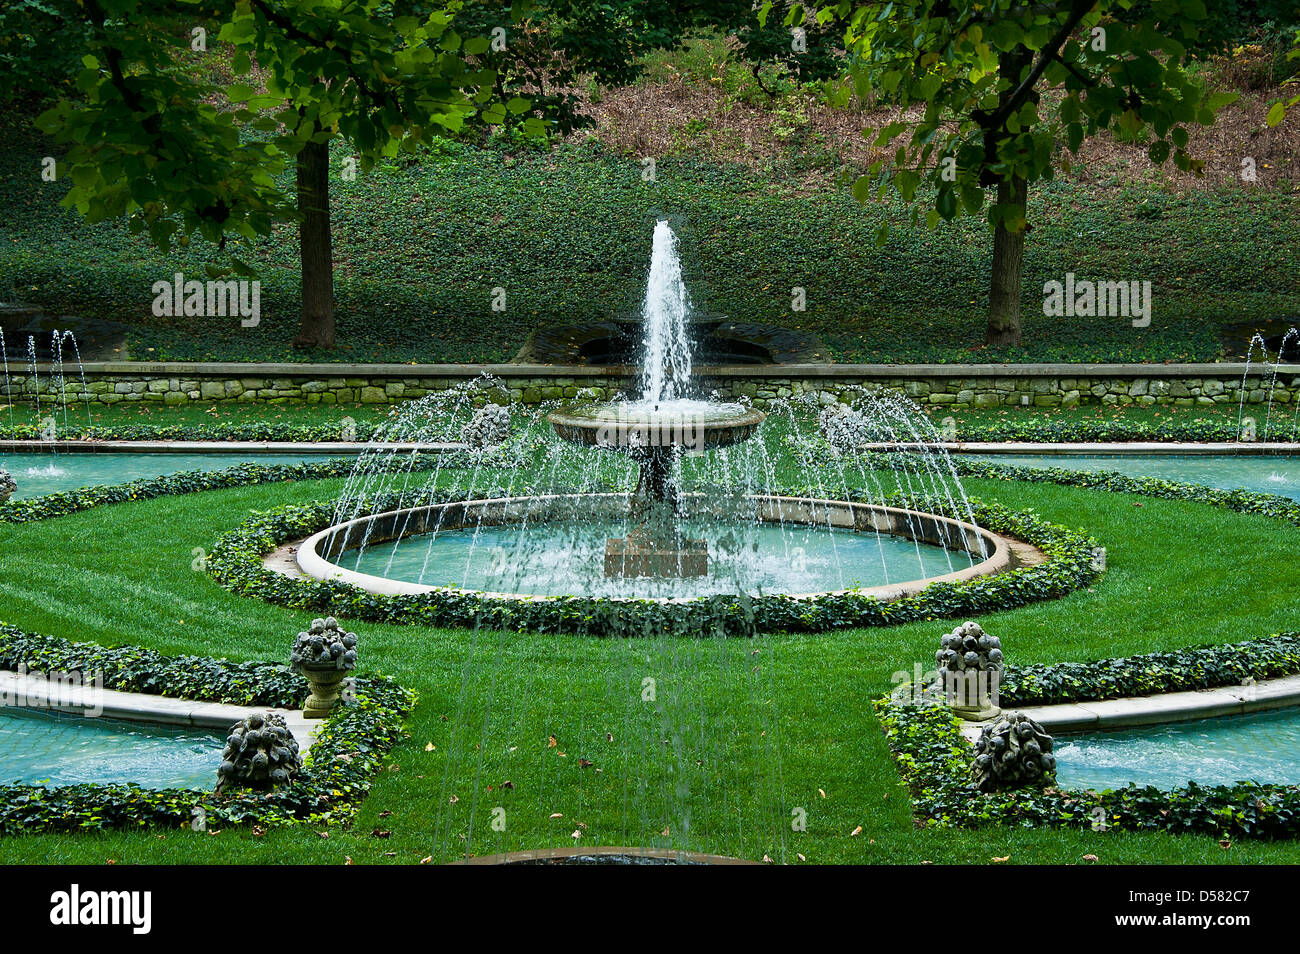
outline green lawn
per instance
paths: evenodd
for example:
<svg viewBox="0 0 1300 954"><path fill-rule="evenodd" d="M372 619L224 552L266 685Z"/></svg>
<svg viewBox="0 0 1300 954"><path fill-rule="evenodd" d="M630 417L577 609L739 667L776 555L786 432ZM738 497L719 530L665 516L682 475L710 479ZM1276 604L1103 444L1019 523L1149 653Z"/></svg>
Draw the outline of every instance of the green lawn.
<svg viewBox="0 0 1300 954"><path fill-rule="evenodd" d="M1226 852L1211 838L1085 832L916 830L869 701L890 689L892 673L929 665L945 620L900 627L742 641L618 641L360 624L364 668L394 676L420 694L409 741L396 748L353 828L320 834L310 826L266 832L142 832L79 836L35 836L0 840L0 861L101 862L343 861L404 862L455 857L469 841L476 853L524 847L579 844L669 844L725 854L816 862L984 862L1009 855L1013 862L1072 863L1091 852L1104 863L1300 862L1296 844L1237 844ZM1047 520L1085 528L1108 548L1109 572L1097 585L1061 600L981 619L1016 663L1075 660L1246 638L1293 627L1300 604L1294 585L1295 529L1280 522L1184 503L1047 485L968 480L971 494L1040 512ZM40 523L4 526L0 555L0 598L5 623L66 637L249 659L284 659L302 615L226 593L191 567L194 552L255 509L334 496L342 482L323 481L237 489L112 506ZM790 831L791 809L807 809L808 832ZM645 677L656 679L656 703L640 698ZM505 832L490 828L493 807L505 808Z"/></svg>

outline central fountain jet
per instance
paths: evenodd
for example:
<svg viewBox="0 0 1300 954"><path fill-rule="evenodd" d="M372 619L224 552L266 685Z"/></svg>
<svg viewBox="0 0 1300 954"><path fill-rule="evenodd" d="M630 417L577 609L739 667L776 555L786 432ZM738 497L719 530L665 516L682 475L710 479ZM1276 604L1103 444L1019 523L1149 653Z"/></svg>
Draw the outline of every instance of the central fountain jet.
<svg viewBox="0 0 1300 954"><path fill-rule="evenodd" d="M766 415L746 406L696 399L691 390L690 302L682 277L676 237L667 221L659 220L654 231L650 270L642 316L644 351L640 399L602 404L571 406L550 413L547 418L561 438L576 444L612 449L629 455L639 466L639 478L629 506L634 525L626 537L607 539L604 564L606 576L655 577L706 576L708 560L705 541L683 537L679 526L683 505L676 479L677 464L685 454L696 454L749 439Z"/></svg>

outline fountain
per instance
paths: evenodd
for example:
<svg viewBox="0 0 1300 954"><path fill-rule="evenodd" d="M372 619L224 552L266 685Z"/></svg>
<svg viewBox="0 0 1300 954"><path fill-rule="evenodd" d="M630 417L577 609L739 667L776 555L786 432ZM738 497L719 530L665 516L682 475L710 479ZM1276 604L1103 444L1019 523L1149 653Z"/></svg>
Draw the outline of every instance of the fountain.
<svg viewBox="0 0 1300 954"><path fill-rule="evenodd" d="M263 558L265 570L308 577L296 584L342 616L373 613L391 623L465 627L460 679L445 682L446 732L436 745L443 780L428 858L483 863L688 863L719 860L690 854L702 846L734 858L785 860L791 853L790 800L781 774L781 640L757 642L764 633L816 626L884 625L916 608L899 603L940 581L955 583L1043 561L1048 554L980 527L930 419L904 396L866 393L836 420L850 440L839 454L817 432L821 395L795 394L758 409L713 393L692 376L691 314L672 229L656 224L642 318L643 363L622 397L611 388L580 390L537 408L512 401L506 385L490 376L410 402L391 412L329 509L311 505ZM532 679L531 653L598 661L599 674L550 692L548 685L506 690L516 678ZM528 746L545 747L548 768L523 803L508 795ZM596 819L582 812L583 785L623 787L623 813ZM916 453L863 456L851 445L859 439L905 445ZM717 786L722 763L737 766L746 783L731 790ZM448 440L462 444L454 455L420 451ZM576 699L600 715L575 719ZM488 807L503 825L482 825ZM964 590L937 587L939 601Z"/></svg>
<svg viewBox="0 0 1300 954"><path fill-rule="evenodd" d="M630 505L633 527L625 537L607 539L603 572L608 576L650 577L706 575L708 559L705 540L682 536L680 521L682 503L674 472L683 453L699 453L747 440L766 417L763 412L737 404L702 401L691 397L691 348L688 323L690 304L682 277L676 238L666 220L659 220L654 231L650 270L643 312L645 358L643 363L642 396L638 401L566 407L550 413L548 419L560 437L575 444L612 449L628 454L637 464L640 472Z"/></svg>
<svg viewBox="0 0 1300 954"><path fill-rule="evenodd" d="M652 630L653 605L724 598L740 601L731 615L738 633L758 601L841 599L893 601L916 594L937 581L962 582L1046 559L1032 547L980 528L930 419L902 395L863 393L844 421L851 432L918 451L873 460L834 451L815 433L818 414L826 405L817 394L793 395L758 408L708 392L692 375L692 312L672 228L660 221L654 231L641 325L642 361L627 395L608 389L575 389L566 402L531 407L512 402L504 383L487 377L410 402L393 411L353 470L324 529L282 544L266 565L388 596L414 596L511 618L525 601L571 598L596 601L563 628L584 627L583 620L616 620L629 635ZM420 450L461 440L465 449L449 456Z"/></svg>

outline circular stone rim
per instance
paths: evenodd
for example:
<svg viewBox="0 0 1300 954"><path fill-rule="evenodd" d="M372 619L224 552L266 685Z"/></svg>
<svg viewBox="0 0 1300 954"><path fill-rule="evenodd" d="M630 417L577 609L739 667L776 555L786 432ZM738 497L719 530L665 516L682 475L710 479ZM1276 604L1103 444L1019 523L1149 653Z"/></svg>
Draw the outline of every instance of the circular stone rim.
<svg viewBox="0 0 1300 954"><path fill-rule="evenodd" d="M934 582L961 582L1004 572L1016 567L1015 551L1030 546L976 525L937 514L870 503L773 495L751 494L743 497L760 505L761 522L792 522L838 530L876 531L930 544L921 533L900 532L911 524L934 529L938 523L959 532L954 535L966 553L979 553L971 535L984 542L987 555L981 563L945 574L872 587L780 594L798 600L854 594L889 602L918 594ZM377 544L429 531L391 533L395 526L409 527L417 515L428 524L431 516L444 517L448 511L461 510L458 523L435 521L440 530L463 530L471 513L480 525L485 518L496 518L496 525L506 522L511 508L574 501L598 501L611 508L626 506L625 494L562 494L490 498L397 509L351 519L316 532L301 542L294 557L298 569L309 578L346 583L376 595L395 596L439 592L506 601L542 601L562 598L568 594L518 594L442 586L385 578L340 567L319 552L324 540L342 535L343 545L335 548L335 554L346 551L350 533L360 528L359 538ZM710 597L603 596L598 599L619 602L685 603ZM380 524L380 536L376 536L370 524ZM527 519L537 520L537 513L530 512Z"/></svg>
<svg viewBox="0 0 1300 954"><path fill-rule="evenodd" d="M696 435L690 440L633 442L628 435L637 429L650 429L656 437L659 432L654 417L648 415L642 419L604 419L594 416L591 410L617 407L617 404L606 403L597 405L569 405L547 413L547 420L562 439L577 445L615 448L687 446L708 449L731 445L748 439L766 418L766 413L754 408L746 408L742 414L726 418L701 415L685 423L681 416L665 415L665 422L691 428ZM610 438L605 437L602 432L609 434Z"/></svg>

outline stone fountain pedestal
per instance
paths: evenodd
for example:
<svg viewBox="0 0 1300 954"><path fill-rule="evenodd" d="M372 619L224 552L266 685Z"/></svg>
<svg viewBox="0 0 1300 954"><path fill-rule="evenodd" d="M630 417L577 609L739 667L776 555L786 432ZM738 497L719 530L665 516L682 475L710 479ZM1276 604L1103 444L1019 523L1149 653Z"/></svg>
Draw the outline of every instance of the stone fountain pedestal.
<svg viewBox="0 0 1300 954"><path fill-rule="evenodd" d="M547 416L560 437L578 445L608 448L627 454L639 465L638 483L631 499L629 516L635 527L626 537L607 539L604 558L604 572L607 577L670 578L702 577L709 573L706 541L683 536L679 523L680 500L672 472L677 456L689 449L699 452L738 443L750 437L766 415L754 409L697 402L683 412L682 405L604 405L563 408Z"/></svg>
<svg viewBox="0 0 1300 954"><path fill-rule="evenodd" d="M631 534L627 537L607 539L604 560L604 572L606 577L627 577L686 578L708 576L708 553L704 539L682 539L674 545L663 545Z"/></svg>

